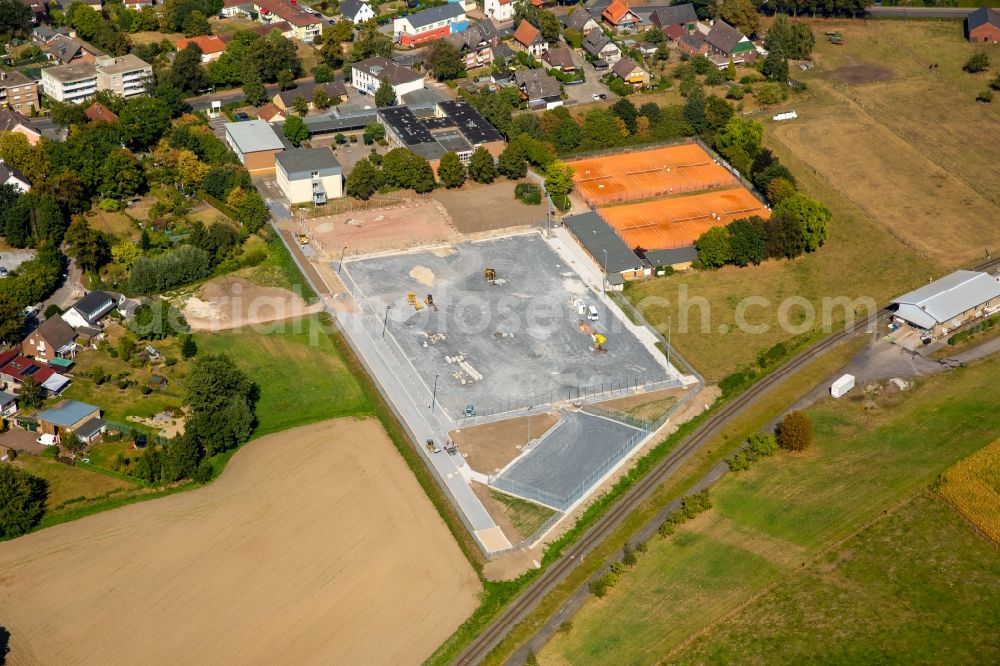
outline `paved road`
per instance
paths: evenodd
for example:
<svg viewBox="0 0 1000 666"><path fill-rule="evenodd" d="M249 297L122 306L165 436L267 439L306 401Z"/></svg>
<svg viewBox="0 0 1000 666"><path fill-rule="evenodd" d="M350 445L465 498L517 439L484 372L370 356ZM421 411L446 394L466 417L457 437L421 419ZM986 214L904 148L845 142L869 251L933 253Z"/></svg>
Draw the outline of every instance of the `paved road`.
<svg viewBox="0 0 1000 666"><path fill-rule="evenodd" d="M60 287L43 303L42 314L48 306L54 304L60 307L64 311L82 297L84 291L81 282L82 272L77 266L72 258L70 258L67 272L67 276Z"/></svg>
<svg viewBox="0 0 1000 666"><path fill-rule="evenodd" d="M865 10L873 17L931 18L963 18L976 9L974 8L944 7L888 7L871 5Z"/></svg>

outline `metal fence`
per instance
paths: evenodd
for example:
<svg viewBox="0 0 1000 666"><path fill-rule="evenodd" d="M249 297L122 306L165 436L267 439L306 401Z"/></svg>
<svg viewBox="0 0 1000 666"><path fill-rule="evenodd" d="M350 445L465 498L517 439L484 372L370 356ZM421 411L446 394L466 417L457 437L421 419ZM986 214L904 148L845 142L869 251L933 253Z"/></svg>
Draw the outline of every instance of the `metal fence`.
<svg viewBox="0 0 1000 666"><path fill-rule="evenodd" d="M125 437L134 439L135 435L142 434L147 437L147 445L158 445L165 446L169 444L169 439L158 434L144 430L134 425L111 421L106 420L105 423L108 431L116 431L120 433Z"/></svg>

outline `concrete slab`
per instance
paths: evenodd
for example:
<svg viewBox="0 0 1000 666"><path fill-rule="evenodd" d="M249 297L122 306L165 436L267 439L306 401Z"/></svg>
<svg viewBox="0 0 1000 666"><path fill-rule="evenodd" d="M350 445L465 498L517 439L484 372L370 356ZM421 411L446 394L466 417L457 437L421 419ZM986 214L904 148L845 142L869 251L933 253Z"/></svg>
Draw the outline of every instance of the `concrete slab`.
<svg viewBox="0 0 1000 666"><path fill-rule="evenodd" d="M617 396L636 386L671 380L665 360L652 354L558 254L539 235L529 234L396 255L355 259L344 263L345 282L362 306L374 328L384 320L388 305L387 344L397 346L392 352L412 365L422 383L428 405L433 398L452 421L462 418L466 404L472 404L479 416L596 395ZM577 313L575 301L595 306L599 317L595 322ZM588 329L607 337L606 352L592 352L593 340ZM496 285L484 280L484 268L494 268L497 276ZM436 308L424 305L426 295L431 294ZM413 293L419 308L408 302L408 293Z"/></svg>

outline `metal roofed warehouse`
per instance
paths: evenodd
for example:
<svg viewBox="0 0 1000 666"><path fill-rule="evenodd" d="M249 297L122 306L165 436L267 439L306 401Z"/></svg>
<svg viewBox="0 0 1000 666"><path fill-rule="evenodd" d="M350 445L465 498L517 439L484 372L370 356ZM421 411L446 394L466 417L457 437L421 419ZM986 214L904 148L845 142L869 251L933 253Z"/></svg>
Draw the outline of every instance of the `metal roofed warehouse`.
<svg viewBox="0 0 1000 666"><path fill-rule="evenodd" d="M920 329L940 335L956 328L971 320L993 311L1000 309L1000 280L986 273L964 270L959 270L947 276L892 300L896 317Z"/></svg>
<svg viewBox="0 0 1000 666"><path fill-rule="evenodd" d="M647 271L642 260L636 255L599 215L593 211L565 218L563 222L577 238L582 246L599 265L606 269L606 274L621 274L624 279L633 279L645 275Z"/></svg>

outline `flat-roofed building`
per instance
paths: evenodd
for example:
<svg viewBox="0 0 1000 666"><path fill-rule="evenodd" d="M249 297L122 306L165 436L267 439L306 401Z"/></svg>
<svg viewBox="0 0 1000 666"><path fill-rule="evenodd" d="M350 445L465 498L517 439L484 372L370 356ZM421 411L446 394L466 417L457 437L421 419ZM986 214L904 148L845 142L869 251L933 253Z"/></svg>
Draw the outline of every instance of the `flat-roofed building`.
<svg viewBox="0 0 1000 666"><path fill-rule="evenodd" d="M126 98L147 93L147 84L152 80L152 66L131 53L118 57L101 56L94 63L76 62L42 69L42 92L49 98L60 102L79 103L91 97L99 90L108 90Z"/></svg>
<svg viewBox="0 0 1000 666"><path fill-rule="evenodd" d="M275 156L284 150L284 144L275 132L271 125L262 120L257 119L243 122L227 123L224 126L226 142L251 174L260 174L273 172L275 168Z"/></svg>
<svg viewBox="0 0 1000 666"><path fill-rule="evenodd" d="M277 154L275 158L277 184L291 204L303 203L324 204L330 199L343 197L343 169L328 147L317 148L290 150Z"/></svg>

